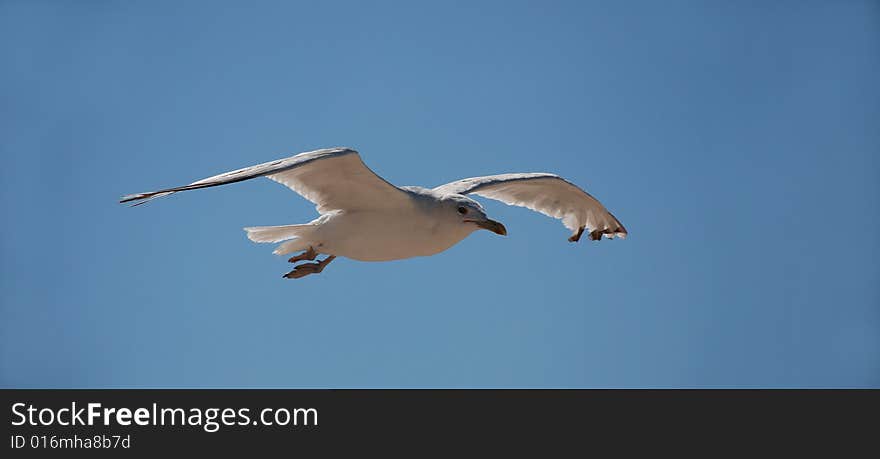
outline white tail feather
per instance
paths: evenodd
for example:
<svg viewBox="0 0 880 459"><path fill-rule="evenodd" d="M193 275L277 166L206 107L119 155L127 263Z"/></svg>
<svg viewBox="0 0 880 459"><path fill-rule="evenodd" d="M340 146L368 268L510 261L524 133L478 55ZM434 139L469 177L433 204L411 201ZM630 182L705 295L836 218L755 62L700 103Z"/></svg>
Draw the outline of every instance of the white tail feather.
<svg viewBox="0 0 880 459"><path fill-rule="evenodd" d="M249 239L254 242L265 243L288 241L278 246L273 253L277 255L283 255L289 253L308 249L311 245L309 238L311 232L316 226L312 224L303 224L299 225L272 226L256 227L250 227L244 228Z"/></svg>
<svg viewBox="0 0 880 459"><path fill-rule="evenodd" d="M243 229L247 232L247 236L251 241L259 243L266 243L279 242L301 237L307 234L314 226L310 224L303 224L301 225L267 226L257 227L248 227Z"/></svg>
<svg viewBox="0 0 880 459"><path fill-rule="evenodd" d="M299 238L295 238L279 245L273 252L273 254L278 255L283 255L295 252L303 251L308 249L312 245L307 241Z"/></svg>

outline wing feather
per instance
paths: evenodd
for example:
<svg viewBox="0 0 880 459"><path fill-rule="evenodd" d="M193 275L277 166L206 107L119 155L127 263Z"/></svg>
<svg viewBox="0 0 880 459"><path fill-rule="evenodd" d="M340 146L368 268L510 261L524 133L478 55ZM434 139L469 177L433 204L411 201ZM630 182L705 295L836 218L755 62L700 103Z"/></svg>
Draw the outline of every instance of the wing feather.
<svg viewBox="0 0 880 459"><path fill-rule="evenodd" d="M187 185L150 192L124 196L119 202L130 202L139 205L156 198L169 195L177 192L229 184L264 176L270 179L283 184L315 204L319 212L324 213L331 210L376 208L388 206L401 205L408 201L406 192L389 183L377 175L364 164L356 151L348 148L334 148L302 153L291 157L268 162L220 174L197 181Z"/></svg>
<svg viewBox="0 0 880 459"><path fill-rule="evenodd" d="M542 173L512 173L463 179L440 186L433 190L443 194L474 194L503 202L509 205L524 207L561 220L564 225L574 233L568 240L575 242L579 240L585 229L589 229L589 238L594 241L603 238L626 237L627 232L623 225L595 198L577 186L554 174Z"/></svg>

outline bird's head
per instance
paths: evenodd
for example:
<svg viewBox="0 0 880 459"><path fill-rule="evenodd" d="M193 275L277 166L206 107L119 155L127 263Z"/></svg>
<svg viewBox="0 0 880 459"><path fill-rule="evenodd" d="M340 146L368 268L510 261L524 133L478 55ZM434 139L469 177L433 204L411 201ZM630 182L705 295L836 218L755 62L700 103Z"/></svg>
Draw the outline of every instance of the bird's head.
<svg viewBox="0 0 880 459"><path fill-rule="evenodd" d="M453 215L462 225L473 225L475 229L485 229L500 235L507 235L506 229L502 223L488 218L485 211L479 203L463 195L453 195L448 197L447 207L449 213Z"/></svg>

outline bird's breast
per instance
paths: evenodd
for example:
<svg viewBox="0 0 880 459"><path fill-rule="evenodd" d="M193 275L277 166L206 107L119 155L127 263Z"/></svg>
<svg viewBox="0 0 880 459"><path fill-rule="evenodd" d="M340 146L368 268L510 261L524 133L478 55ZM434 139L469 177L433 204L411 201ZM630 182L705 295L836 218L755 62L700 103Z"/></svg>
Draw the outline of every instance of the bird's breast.
<svg viewBox="0 0 880 459"><path fill-rule="evenodd" d="M472 230L465 225L455 222L448 223L417 213L410 213L371 211L350 211L335 215L323 224L317 233L322 245L322 252L363 261L383 261L433 255L447 249L465 238Z"/></svg>

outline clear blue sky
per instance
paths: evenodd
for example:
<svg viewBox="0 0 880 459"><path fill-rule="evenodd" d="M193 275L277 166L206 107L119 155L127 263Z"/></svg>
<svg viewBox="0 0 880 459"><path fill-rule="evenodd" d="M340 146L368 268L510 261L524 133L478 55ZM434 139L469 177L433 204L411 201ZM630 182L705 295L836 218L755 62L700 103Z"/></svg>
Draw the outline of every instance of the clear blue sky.
<svg viewBox="0 0 880 459"><path fill-rule="evenodd" d="M879 387L880 372L880 7L872 1L692 2L229 2L4 2L0 6L0 127L2 228L0 232L0 386L20 387ZM306 222L315 216L313 205L275 182L260 180L175 196L133 209L117 204L119 195L173 185L312 149L341 145L355 147L374 170L396 184L432 186L468 176L508 172L558 172L600 198L630 229L628 240L571 245L561 223L520 208L484 200L490 215L508 225L508 238L481 231L439 256L383 263L337 260L323 274L295 281L280 278L290 267L266 245L249 243L241 227Z"/></svg>

